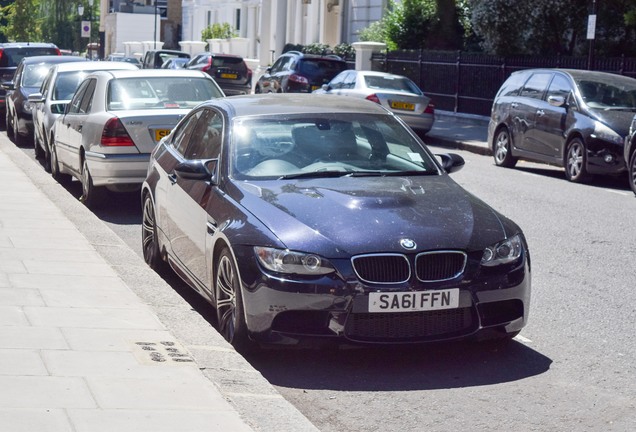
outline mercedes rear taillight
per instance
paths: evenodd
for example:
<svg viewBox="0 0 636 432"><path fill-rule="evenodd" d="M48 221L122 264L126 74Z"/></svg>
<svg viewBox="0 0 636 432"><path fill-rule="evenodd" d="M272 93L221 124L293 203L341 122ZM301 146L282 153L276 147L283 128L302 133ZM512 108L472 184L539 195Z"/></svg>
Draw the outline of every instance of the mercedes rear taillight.
<svg viewBox="0 0 636 432"><path fill-rule="evenodd" d="M101 141L101 146L111 146L115 147L128 146L134 146L134 142L129 135L118 117L114 117L109 119L104 127L102 134Z"/></svg>
<svg viewBox="0 0 636 432"><path fill-rule="evenodd" d="M371 94L364 99L366 99L373 102L380 104L380 101L376 94Z"/></svg>

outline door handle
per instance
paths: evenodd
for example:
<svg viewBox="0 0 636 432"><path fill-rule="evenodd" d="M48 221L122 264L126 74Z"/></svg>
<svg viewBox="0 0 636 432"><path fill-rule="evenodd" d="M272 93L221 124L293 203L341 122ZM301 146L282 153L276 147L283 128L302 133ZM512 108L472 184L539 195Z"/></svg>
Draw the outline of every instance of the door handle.
<svg viewBox="0 0 636 432"><path fill-rule="evenodd" d="M537 114L538 116L542 116L545 115L545 111L541 109L539 109L538 111L537 109Z"/></svg>
<svg viewBox="0 0 636 432"><path fill-rule="evenodd" d="M177 182L177 178L176 174L172 173L167 176L171 184L175 184Z"/></svg>
<svg viewBox="0 0 636 432"><path fill-rule="evenodd" d="M82 131L83 127L82 123L81 125L80 123L77 128L77 131L80 132Z"/></svg>
<svg viewBox="0 0 636 432"><path fill-rule="evenodd" d="M517 102L513 102L512 104L511 102L511 106L512 108L516 108L518 107L518 103Z"/></svg>

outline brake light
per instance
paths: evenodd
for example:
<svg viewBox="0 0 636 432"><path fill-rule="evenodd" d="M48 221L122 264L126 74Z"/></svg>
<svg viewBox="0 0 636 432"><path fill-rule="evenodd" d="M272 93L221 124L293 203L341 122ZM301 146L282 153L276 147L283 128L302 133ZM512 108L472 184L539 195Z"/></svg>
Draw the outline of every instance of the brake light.
<svg viewBox="0 0 636 432"><path fill-rule="evenodd" d="M424 113L430 114L434 114L434 109L435 107L433 103L431 102L429 102L429 103L424 111Z"/></svg>
<svg viewBox="0 0 636 432"><path fill-rule="evenodd" d="M212 57L211 55L208 59L208 62L206 66L202 68L203 73L204 72L208 72L212 65Z"/></svg>
<svg viewBox="0 0 636 432"><path fill-rule="evenodd" d="M376 94L371 94L364 99L366 99L373 102L380 104L380 101Z"/></svg>
<svg viewBox="0 0 636 432"><path fill-rule="evenodd" d="M56 55L60 55L61 57L62 53L59 48L54 49L56 50Z"/></svg>
<svg viewBox="0 0 636 432"><path fill-rule="evenodd" d="M115 147L124 146L134 146L134 143L118 117L114 117L109 119L104 127L102 134L101 141L101 146L111 146Z"/></svg>
<svg viewBox="0 0 636 432"><path fill-rule="evenodd" d="M0 48L0 62L1 62L3 54L4 49L2 48Z"/></svg>
<svg viewBox="0 0 636 432"><path fill-rule="evenodd" d="M295 82L300 84L304 84L308 85L309 84L309 80L305 77L301 75L295 74L291 74L288 79L290 81Z"/></svg>

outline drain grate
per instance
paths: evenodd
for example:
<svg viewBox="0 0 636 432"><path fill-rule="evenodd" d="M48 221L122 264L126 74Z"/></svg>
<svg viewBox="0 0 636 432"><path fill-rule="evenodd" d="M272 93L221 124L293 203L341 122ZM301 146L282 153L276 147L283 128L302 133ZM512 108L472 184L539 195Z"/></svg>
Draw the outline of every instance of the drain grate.
<svg viewBox="0 0 636 432"><path fill-rule="evenodd" d="M138 341L133 343L133 349L136 357L143 363L161 363L170 364L193 363L194 361L183 347L179 346L176 342L168 341L149 342L147 341Z"/></svg>

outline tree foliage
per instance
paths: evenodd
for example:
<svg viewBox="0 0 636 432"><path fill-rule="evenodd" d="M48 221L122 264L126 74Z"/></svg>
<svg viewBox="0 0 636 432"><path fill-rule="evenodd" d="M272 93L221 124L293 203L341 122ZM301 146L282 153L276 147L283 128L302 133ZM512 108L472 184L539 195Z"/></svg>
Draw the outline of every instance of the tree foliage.
<svg viewBox="0 0 636 432"><path fill-rule="evenodd" d="M471 21L474 32L480 38L482 49L489 53L504 55L524 54L545 55L584 55L589 47L589 42L586 38L588 16L591 12L591 0L472 0L472 10ZM636 54L636 6L633 0L597 0L597 16L595 44L597 51L605 55ZM633 15L634 22L629 21Z"/></svg>
<svg viewBox="0 0 636 432"><path fill-rule="evenodd" d="M14 2L2 7L1 11L2 15L7 21L6 25L3 25L0 30L8 40L21 41L39 41L40 37L39 25L40 21L38 12L39 0L15 0Z"/></svg>

